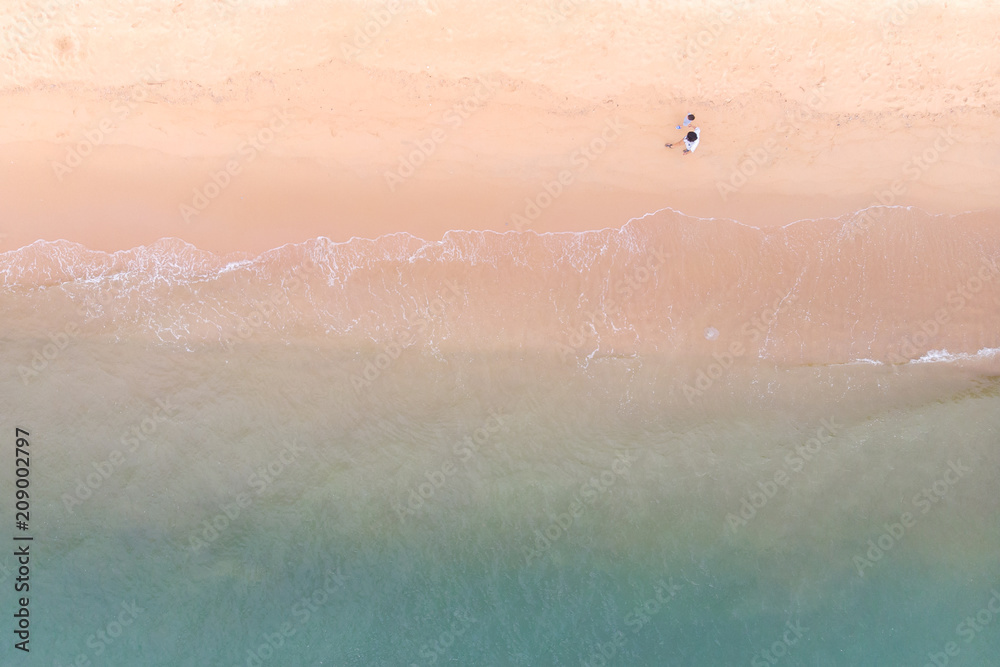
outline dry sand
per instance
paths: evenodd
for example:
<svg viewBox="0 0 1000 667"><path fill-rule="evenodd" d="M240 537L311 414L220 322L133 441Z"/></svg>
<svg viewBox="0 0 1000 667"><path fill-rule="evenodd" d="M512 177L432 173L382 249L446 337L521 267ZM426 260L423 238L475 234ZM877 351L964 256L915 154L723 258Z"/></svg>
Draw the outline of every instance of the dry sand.
<svg viewBox="0 0 1000 667"><path fill-rule="evenodd" d="M779 2L692 3L630 2L523 3L426 1L394 3L286 1L75 3L9 2L0 13L5 35L0 43L0 251L59 237L105 251L128 248L173 236L214 251L260 251L322 235L337 241L403 231L436 240L448 229L534 229L540 232L604 228L664 207L703 217L730 217L758 227L844 214L878 203L914 205L936 214L1000 208L1000 16L990 2L877 2L860 6ZM703 140L692 156L663 146L682 134L673 128L688 111L696 113ZM420 164L400 182L386 177L410 159Z"/></svg>

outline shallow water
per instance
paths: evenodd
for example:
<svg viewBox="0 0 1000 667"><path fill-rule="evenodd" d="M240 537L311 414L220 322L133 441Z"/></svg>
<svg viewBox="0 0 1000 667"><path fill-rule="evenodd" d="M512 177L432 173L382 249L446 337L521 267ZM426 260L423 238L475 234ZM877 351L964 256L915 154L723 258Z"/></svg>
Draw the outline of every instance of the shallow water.
<svg viewBox="0 0 1000 667"><path fill-rule="evenodd" d="M31 658L3 643L4 661L67 666L80 656L107 665L731 665L923 665L948 647L953 664L990 664L1000 652L1000 574L997 482L1000 475L997 282L985 281L922 346L902 347L970 273L998 258L996 225L973 215L946 220L903 209L882 209L879 232L842 237L861 218L803 223L774 232L662 213L615 230L577 235L454 233L434 245L403 235L334 246L323 239L252 258L219 258L174 241L111 256L64 243L40 244L4 255L2 425L12 444L15 426L30 432L32 505ZM14 609L14 556L0 558L3 609ZM13 500L7 493L0 506L12 526Z"/></svg>

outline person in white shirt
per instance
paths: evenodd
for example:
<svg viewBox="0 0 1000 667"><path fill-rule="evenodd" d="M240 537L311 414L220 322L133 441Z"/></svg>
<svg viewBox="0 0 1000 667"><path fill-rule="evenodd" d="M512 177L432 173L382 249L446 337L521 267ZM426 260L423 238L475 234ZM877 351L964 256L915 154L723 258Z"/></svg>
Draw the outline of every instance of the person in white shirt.
<svg viewBox="0 0 1000 667"><path fill-rule="evenodd" d="M700 141L700 128L695 127L693 131L688 132L683 139L685 146L685 150L681 153L685 155L694 151L697 147ZM669 148L673 147L674 143L668 143L664 145Z"/></svg>

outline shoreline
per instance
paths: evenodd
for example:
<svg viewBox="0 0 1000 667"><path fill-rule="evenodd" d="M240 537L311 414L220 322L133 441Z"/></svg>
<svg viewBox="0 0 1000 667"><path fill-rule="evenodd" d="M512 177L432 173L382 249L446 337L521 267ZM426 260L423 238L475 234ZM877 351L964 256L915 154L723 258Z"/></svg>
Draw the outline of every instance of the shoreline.
<svg viewBox="0 0 1000 667"><path fill-rule="evenodd" d="M255 302L284 287L295 292L288 274L300 266L319 267L274 322L260 332L260 341L289 332L307 336L384 337L396 327L409 328L451 279L465 296L457 306L434 310L426 342L454 340L484 348L553 350L566 363L587 365L595 356L612 358L681 350L686 360L701 358L711 366L712 355L806 365L872 360L893 363L939 360L942 352L970 357L952 359L994 369L1000 364L997 310L1000 270L995 215L972 212L952 219L901 207L882 207L837 220L817 220L779 228L754 228L729 220L695 220L671 210L617 227L550 234L459 229L434 242L400 231L376 241L358 238L342 244L325 237L297 244L286 244L255 257L242 253L218 255L178 238L111 255L76 245L42 243L0 255L0 270L12 292L11 310L23 299L33 302L35 320L43 316L32 294L42 286L53 309L49 329L56 328L83 295L99 286L127 286L156 315L150 322L127 314L136 305L129 299L115 299L117 335L144 337L162 330L211 340L225 311L239 323ZM232 288L247 281L234 308Z"/></svg>
<svg viewBox="0 0 1000 667"><path fill-rule="evenodd" d="M111 247L96 247L68 237L39 238L15 247L9 234L0 235L0 255L24 250L37 243L50 244L68 243L81 246L86 251L114 255L148 249L159 244L178 242L189 245L196 251L210 253L218 258L239 257L239 261L255 261L270 253L289 247L300 247L311 243L328 241L331 246L348 246L353 243L379 243L401 234L424 244L441 244L455 234L492 233L502 235L509 233L530 233L540 237L563 235L574 236L625 232L630 224L663 214L676 216L692 223L727 223L769 235L778 234L791 227L808 223L829 224L854 216L863 217L873 211L892 210L911 212L930 218L954 218L968 216L980 219L1000 219L1000 208L976 209L951 212L932 212L918 206L895 204L887 206L875 203L846 213L795 218L781 224L766 224L754 225L733 217L695 215L667 206L630 217L617 224L578 229L569 225L529 226L519 229L506 225L502 228L442 228L436 237L422 236L413 231L404 229L388 230L376 236L359 234L348 235L350 227L338 229L345 233L332 237L321 229L314 235L292 240L281 240L272 245L263 245L258 248L220 248L203 246L183 236L164 235L131 245L111 244ZM749 220L755 220L754 215L766 215L763 209L750 215ZM811 205L813 200L802 200L801 207Z"/></svg>

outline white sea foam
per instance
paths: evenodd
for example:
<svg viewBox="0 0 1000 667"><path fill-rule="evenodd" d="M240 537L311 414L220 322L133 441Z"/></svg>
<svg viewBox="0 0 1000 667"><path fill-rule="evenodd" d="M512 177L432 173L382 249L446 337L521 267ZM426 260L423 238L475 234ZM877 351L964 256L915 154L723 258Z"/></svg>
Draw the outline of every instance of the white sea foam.
<svg viewBox="0 0 1000 667"><path fill-rule="evenodd" d="M214 254L175 238L108 254L66 241L39 242L0 255L4 307L38 315L40 335L73 319L78 308L113 290L113 299L85 309L88 327L120 339L151 334L158 340L205 340L234 331L251 318L258 341L274 335L284 341L311 331L381 342L418 322L421 343L434 350L443 342L474 346L564 345L577 362L650 350L693 357L721 354L739 342L741 361L820 364L853 363L880 364L907 347L937 308L950 307L951 321L904 357L926 363L952 359L930 350L953 350L956 359L996 345L996 279L970 283L970 275L984 275L1000 252L998 224L987 217L950 218L903 207L883 207L783 228L760 229L721 218L697 218L666 208L631 219L620 227L580 232L451 231L430 242L405 232L340 242L321 237L252 255L246 253ZM838 253L838 231L864 211L876 214L863 244ZM947 290L958 283L977 289L955 307ZM26 290L48 289L48 300L22 298ZM288 293L276 315L269 306L276 291ZM449 279L462 296L450 298ZM301 281L294 277L306 265L311 268ZM778 316L770 318L776 293Z"/></svg>
<svg viewBox="0 0 1000 667"><path fill-rule="evenodd" d="M973 354L963 353L954 354L944 350L930 350L921 357L912 361L912 363L942 363L980 359L990 359L1000 355L1000 348L982 348Z"/></svg>

